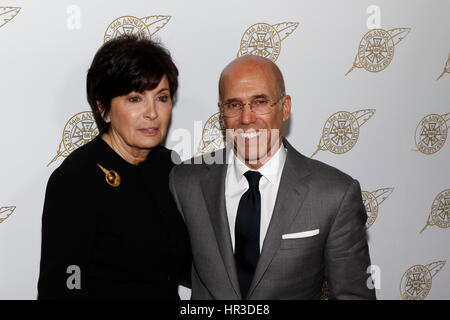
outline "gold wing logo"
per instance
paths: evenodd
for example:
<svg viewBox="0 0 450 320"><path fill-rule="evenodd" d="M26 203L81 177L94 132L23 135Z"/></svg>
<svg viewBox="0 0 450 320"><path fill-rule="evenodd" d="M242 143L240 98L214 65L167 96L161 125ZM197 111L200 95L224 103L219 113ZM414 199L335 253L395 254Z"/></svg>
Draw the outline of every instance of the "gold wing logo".
<svg viewBox="0 0 450 320"><path fill-rule="evenodd" d="M448 123L450 119L450 113L442 115L434 114L430 114L426 116L421 120L416 128L415 135L415 140L416 148L412 151L419 151L426 155L431 155L438 152L444 145L446 141L448 133Z"/></svg>
<svg viewBox="0 0 450 320"><path fill-rule="evenodd" d="M346 74L347 75L356 68L363 68L370 72L380 72L389 66L394 56L394 46L407 36L411 29L409 28L397 28L386 31L382 29L375 29L371 30L364 35L360 42L357 53L351 68Z"/></svg>
<svg viewBox="0 0 450 320"><path fill-rule="evenodd" d="M444 69L440 75L436 80L438 80L446 73L450 73L450 53L449 51L449 55L446 63Z"/></svg>
<svg viewBox="0 0 450 320"><path fill-rule="evenodd" d="M427 265L416 265L409 268L404 274L401 280L400 287L400 293L401 299L406 300L424 300L429 293L432 287L432 278L443 268L447 261L438 261Z"/></svg>
<svg viewBox="0 0 450 320"><path fill-rule="evenodd" d="M429 226L436 226L442 228L450 228L450 189L446 189L438 194L435 198L432 204L431 211L429 215L428 220L424 228L419 232L421 233Z"/></svg>
<svg viewBox="0 0 450 320"><path fill-rule="evenodd" d="M142 18L138 18L133 16L123 16L116 19L112 22L110 24L105 32L104 39L104 43L119 36L126 34L134 34L143 37L150 38L167 24L171 18L171 16L159 15L153 15L146 17Z"/></svg>
<svg viewBox="0 0 450 320"><path fill-rule="evenodd" d="M394 188L382 188L384 189L379 189L372 192L366 191L362 191L362 196L364 205L366 209L367 216L366 229L369 229L373 225L375 221L378 216L379 207L390 195L393 192Z"/></svg>
<svg viewBox="0 0 450 320"><path fill-rule="evenodd" d="M376 110L374 109L364 109L354 112L340 111L333 114L325 123L322 134L317 150L312 154L311 158L315 156L320 151L329 151L336 154L342 154L351 150L355 145L358 139L360 131L360 127L372 117Z"/></svg>
<svg viewBox="0 0 450 320"><path fill-rule="evenodd" d="M14 211L17 208L14 206L7 206L5 207L0 207L0 223L4 222Z"/></svg>
<svg viewBox="0 0 450 320"><path fill-rule="evenodd" d="M15 18L21 9L20 7L0 7L0 28L6 24L14 18Z"/></svg>
<svg viewBox="0 0 450 320"><path fill-rule="evenodd" d="M278 58L281 51L281 42L287 37L295 31L299 24L298 22L284 22L273 25L265 23L257 23L248 28L243 35L240 44L240 48L237 55L239 57L250 54L264 57L273 61L274 63Z"/></svg>
<svg viewBox="0 0 450 320"><path fill-rule="evenodd" d="M85 111L76 114L68 120L63 130L62 138L55 156L49 163L48 166L55 161L60 157L66 157L73 151L89 142L96 137L99 133L97 126L95 122L93 114L89 111Z"/></svg>
<svg viewBox="0 0 450 320"><path fill-rule="evenodd" d="M220 112L217 112L210 117L205 124L202 131L202 138L200 142L197 150L197 154L203 154L210 153L225 147L225 129L221 121Z"/></svg>

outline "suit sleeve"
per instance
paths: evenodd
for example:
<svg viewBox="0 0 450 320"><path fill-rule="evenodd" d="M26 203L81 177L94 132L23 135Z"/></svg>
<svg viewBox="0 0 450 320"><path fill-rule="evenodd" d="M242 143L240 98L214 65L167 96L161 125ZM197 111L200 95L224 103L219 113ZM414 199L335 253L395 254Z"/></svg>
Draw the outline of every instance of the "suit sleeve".
<svg viewBox="0 0 450 320"><path fill-rule="evenodd" d="M365 225L367 217L361 194L361 190L358 181L353 180L347 190L343 198L329 234L325 250L326 272L327 279L330 290L330 299L376 299L375 290L368 289L367 282L370 275L366 272L371 263L369 253Z"/></svg>
<svg viewBox="0 0 450 320"><path fill-rule="evenodd" d="M57 169L51 176L47 185L42 220L42 237L40 271L38 285L38 299L78 299L86 297L87 289L87 272L92 244L94 239L96 222L95 212L89 212L89 193L81 184L82 178L78 177L76 173L70 173ZM71 266L75 266L80 272L76 271L67 270ZM81 284L81 289L72 288L77 284Z"/></svg>
<svg viewBox="0 0 450 320"><path fill-rule="evenodd" d="M186 287L191 287L191 279L192 257L190 241L189 237L189 233L185 224L182 213L181 208L175 188L174 177L174 171L176 167L171 170L169 177L169 187L171 194L171 199L174 207L173 211L176 215L175 220L178 225L177 229L182 236L179 236L179 239L185 240L177 246L180 247L182 252L184 253L178 274L179 274L179 278L180 284Z"/></svg>
<svg viewBox="0 0 450 320"><path fill-rule="evenodd" d="M177 168L177 166L174 166L171 171L169 177L169 188L177 207L179 212L180 212L184 219L184 215L181 206L176 189L175 182L176 177L175 176L175 172Z"/></svg>

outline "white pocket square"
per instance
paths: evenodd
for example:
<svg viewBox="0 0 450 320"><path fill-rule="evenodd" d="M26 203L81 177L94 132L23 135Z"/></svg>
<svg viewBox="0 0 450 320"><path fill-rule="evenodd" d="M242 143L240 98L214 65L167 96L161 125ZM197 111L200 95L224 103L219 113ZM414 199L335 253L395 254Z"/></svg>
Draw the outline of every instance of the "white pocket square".
<svg viewBox="0 0 450 320"><path fill-rule="evenodd" d="M319 234L319 229L315 229L313 230L307 231L295 233L286 234L282 235L282 239L296 239L310 237L314 236L318 234Z"/></svg>

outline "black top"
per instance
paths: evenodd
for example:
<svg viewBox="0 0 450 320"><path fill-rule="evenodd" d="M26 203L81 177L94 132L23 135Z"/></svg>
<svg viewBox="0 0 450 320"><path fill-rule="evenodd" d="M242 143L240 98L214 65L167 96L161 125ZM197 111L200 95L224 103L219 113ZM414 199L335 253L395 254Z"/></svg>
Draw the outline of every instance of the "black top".
<svg viewBox="0 0 450 320"><path fill-rule="evenodd" d="M169 191L168 181L170 170L174 165L171 159L171 151L161 146L153 148L145 161L137 165L130 164L123 159L98 136L94 140L74 151L52 174L48 182L42 220L42 246L40 272L38 291L38 299L69 299L73 298L96 299L179 299L177 291L178 280L187 280L190 262L190 247L186 228ZM105 173L98 165L107 170L115 170L121 178L120 186L114 187L107 183ZM78 266L81 274L80 282L77 282L77 270L68 266ZM81 284L81 289L76 288L77 283Z"/></svg>

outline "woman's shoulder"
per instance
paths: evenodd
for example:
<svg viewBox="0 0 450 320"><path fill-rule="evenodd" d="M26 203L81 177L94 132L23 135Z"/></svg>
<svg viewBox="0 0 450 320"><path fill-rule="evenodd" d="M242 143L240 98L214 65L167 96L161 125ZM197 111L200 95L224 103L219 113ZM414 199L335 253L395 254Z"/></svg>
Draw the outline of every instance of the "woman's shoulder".
<svg viewBox="0 0 450 320"><path fill-rule="evenodd" d="M158 160L158 161L167 165L171 170L173 166L174 166L181 163L181 160L179 154L175 151L164 146L160 145L159 144L155 151L155 156Z"/></svg>
<svg viewBox="0 0 450 320"><path fill-rule="evenodd" d="M91 141L82 146L81 146L70 153L61 164L53 173L52 176L74 176L78 177L83 176L95 157L98 151L99 147L99 138L97 137Z"/></svg>

